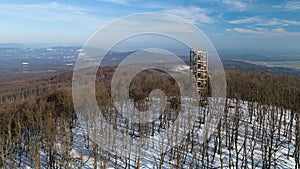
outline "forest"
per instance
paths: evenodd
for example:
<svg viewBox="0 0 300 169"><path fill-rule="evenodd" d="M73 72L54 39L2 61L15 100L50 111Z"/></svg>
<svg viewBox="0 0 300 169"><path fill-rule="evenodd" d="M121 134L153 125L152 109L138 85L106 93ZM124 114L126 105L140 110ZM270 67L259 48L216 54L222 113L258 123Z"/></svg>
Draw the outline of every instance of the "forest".
<svg viewBox="0 0 300 169"><path fill-rule="evenodd" d="M145 143L146 155L139 152L119 153L102 149L103 145L99 145L97 141L89 139L94 129L90 124L76 114L73 106L72 93L72 72L59 72L54 74L28 75L28 77L18 78L9 77L6 81L2 80L0 84L0 168L125 168L141 168L147 166L151 168L283 168L300 168L300 78L296 76L280 74L232 70L226 70L227 88L226 104L223 110L223 115L212 135L203 142L199 142L197 132L202 126L201 119L197 119L192 129L183 140L166 152L161 152L159 147L163 146L155 136L170 126L180 111L180 93L175 80L169 75L163 72L151 69L140 72L131 82L129 95L133 100L136 107L141 110L148 109L145 100L153 89L161 89L168 97L167 109L161 113L159 118L150 123L131 123L125 119L115 110L110 93L110 84L115 68L107 66L98 69L96 80L96 97L100 111L115 129L133 138L151 138L152 140ZM117 141L117 135L111 143L112 150ZM150 156L152 150L159 152L157 156ZM175 136L169 139L176 138L177 131L173 131ZM170 113L176 115L171 117Z"/></svg>

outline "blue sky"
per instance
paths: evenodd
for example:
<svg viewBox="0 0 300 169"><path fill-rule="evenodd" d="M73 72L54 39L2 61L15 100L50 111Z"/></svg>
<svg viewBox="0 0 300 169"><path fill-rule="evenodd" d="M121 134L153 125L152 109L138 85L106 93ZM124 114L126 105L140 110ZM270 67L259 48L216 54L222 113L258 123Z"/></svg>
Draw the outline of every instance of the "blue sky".
<svg viewBox="0 0 300 169"><path fill-rule="evenodd" d="M58 44L76 44L81 45L96 31L101 27L110 22L121 17L135 13L146 12L164 12L182 17L195 25L206 34L216 47L218 49L227 49L272 50L284 53L300 53L300 1L279 1L245 0L241 1L235 0L204 0L178 1L174 0L160 1L134 0L94 0L78 1L72 0L56 1L18 0L20 1L4 0L0 2L0 43L35 43Z"/></svg>

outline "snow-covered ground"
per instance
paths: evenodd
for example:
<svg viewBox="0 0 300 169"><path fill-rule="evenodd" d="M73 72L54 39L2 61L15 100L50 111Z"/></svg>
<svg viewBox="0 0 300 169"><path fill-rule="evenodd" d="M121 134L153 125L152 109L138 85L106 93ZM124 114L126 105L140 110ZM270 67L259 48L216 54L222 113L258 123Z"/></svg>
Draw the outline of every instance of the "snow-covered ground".
<svg viewBox="0 0 300 169"><path fill-rule="evenodd" d="M68 151L67 156L69 159L66 165L72 168L150 168L148 169L157 168L264 168L268 167L273 168L294 169L296 164L293 154L295 149L295 119L291 117L291 111L286 109L262 105L245 101L228 100L228 110L223 114L220 125L214 124L218 127L203 144L202 137L204 125L203 119L208 111L204 108L200 109L200 115L194 120L193 129L189 131L191 137L187 136L182 138L176 137L176 134L184 129L174 127L172 132L165 135L163 133L172 125L172 121L163 123L159 120L146 126L149 130L141 134L137 124L129 123L120 116L115 113L113 124L116 132L108 131L103 134L99 128L97 135L90 119L79 118L76 125L72 130L73 137L70 142L72 145ZM57 161L62 158L67 146L63 146L64 142L60 138L56 138L57 142L55 146L57 150L58 157ZM46 150L40 149L40 154L41 168L49 168L49 161ZM31 168L33 165L29 154L23 154L20 168ZM173 139L183 139L182 141L178 140L176 145L170 146L175 143L173 141L167 146L164 141L165 137ZM20 159L16 158L14 166L19 163ZM11 162L6 165L11 168ZM54 165L59 168L59 162ZM104 125L104 129L111 129Z"/></svg>

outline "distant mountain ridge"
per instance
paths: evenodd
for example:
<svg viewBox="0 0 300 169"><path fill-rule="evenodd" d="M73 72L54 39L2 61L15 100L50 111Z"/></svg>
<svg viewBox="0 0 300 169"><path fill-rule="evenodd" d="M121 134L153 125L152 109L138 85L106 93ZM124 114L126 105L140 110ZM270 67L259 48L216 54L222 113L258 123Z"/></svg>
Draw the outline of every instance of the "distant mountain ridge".
<svg viewBox="0 0 300 169"><path fill-rule="evenodd" d="M0 43L0 75L8 75L24 73L51 72L61 70L73 70L77 58L81 48L80 46L60 46L37 48L28 48L21 44L13 43ZM300 70L294 69L292 68L276 66L272 67L265 65L256 64L253 62L262 62L267 61L271 62L296 61L300 61L300 57L296 55L287 56L283 55L277 56L264 56L257 54L252 54L230 51L229 50L220 52L219 53L225 69L235 69L247 71L272 72L296 75L300 76ZM134 50L132 51L108 51L101 63L100 66L113 65L117 65L125 58L138 50ZM186 55L177 55L189 65L189 50ZM22 63L29 63L25 65Z"/></svg>

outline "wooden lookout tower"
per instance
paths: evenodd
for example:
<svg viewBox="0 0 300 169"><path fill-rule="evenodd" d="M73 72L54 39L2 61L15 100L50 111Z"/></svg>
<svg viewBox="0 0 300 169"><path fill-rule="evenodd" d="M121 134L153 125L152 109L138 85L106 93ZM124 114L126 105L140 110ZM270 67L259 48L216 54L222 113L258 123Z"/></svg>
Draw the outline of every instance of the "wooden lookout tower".
<svg viewBox="0 0 300 169"><path fill-rule="evenodd" d="M199 103L202 107L203 106L207 104L207 100L209 87L208 68L208 52L203 51L195 49L192 48L190 51L190 69L195 79L198 93L199 93Z"/></svg>

